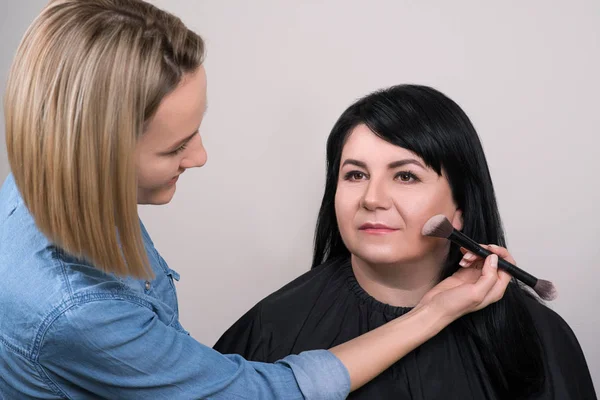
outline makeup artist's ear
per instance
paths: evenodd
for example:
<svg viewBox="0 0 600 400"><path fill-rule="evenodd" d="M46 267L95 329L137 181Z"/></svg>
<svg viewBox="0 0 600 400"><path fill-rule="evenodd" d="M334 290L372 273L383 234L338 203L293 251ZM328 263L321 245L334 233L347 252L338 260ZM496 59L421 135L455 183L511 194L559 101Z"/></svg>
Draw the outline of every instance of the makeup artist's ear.
<svg viewBox="0 0 600 400"><path fill-rule="evenodd" d="M451 221L452 225L456 230L461 231L463 227L463 217L462 210L458 209L457 209L454 214Z"/></svg>

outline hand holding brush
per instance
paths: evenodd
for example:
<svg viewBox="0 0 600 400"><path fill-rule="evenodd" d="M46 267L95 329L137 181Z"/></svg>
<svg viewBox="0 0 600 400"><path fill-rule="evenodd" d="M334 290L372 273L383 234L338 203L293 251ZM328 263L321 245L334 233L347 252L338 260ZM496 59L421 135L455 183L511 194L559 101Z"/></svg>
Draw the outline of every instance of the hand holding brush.
<svg viewBox="0 0 600 400"><path fill-rule="evenodd" d="M429 219L425 224L421 232L425 236L443 238L447 239L476 255L485 258L493 253L461 232L455 229L445 216L440 214ZM498 262L498 267L503 269L515 278L529 286L544 300L554 300L557 296L557 292L552 282L545 280L539 279L506 260L500 258Z"/></svg>

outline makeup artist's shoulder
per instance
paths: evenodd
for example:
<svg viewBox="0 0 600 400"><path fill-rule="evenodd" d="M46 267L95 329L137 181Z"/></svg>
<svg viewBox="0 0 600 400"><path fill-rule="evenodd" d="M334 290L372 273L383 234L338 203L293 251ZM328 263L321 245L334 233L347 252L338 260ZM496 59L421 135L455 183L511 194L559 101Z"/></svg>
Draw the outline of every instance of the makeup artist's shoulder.
<svg viewBox="0 0 600 400"><path fill-rule="evenodd" d="M39 230L18 192L13 179L9 177L0 191L0 277L0 308L12 311L0 318L0 333L6 338L12 339L16 347L30 348L32 343L38 343L35 336L55 320L57 316L74 305L92 301L97 301L123 295L126 291L126 284L116 277L104 273L82 260L78 260L66 254L47 239Z"/></svg>

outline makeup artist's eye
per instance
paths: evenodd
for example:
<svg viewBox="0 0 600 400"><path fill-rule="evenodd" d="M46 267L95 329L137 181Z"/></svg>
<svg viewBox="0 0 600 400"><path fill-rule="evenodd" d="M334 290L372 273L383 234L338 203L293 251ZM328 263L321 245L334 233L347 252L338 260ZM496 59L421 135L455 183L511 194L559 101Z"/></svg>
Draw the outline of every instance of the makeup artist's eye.
<svg viewBox="0 0 600 400"><path fill-rule="evenodd" d="M346 173L344 176L344 180L353 181L358 181L363 180L367 178L367 174L363 173L365 172L358 171L354 170L356 171L351 171Z"/></svg>
<svg viewBox="0 0 600 400"><path fill-rule="evenodd" d="M417 182L420 180L419 179L415 174L410 171L400 171L402 172L398 172L395 176L395 180L396 179L404 183L412 183Z"/></svg>
<svg viewBox="0 0 600 400"><path fill-rule="evenodd" d="M188 143L184 144L175 150L168 154L171 155L176 155L180 153L186 149L187 148L187 144Z"/></svg>

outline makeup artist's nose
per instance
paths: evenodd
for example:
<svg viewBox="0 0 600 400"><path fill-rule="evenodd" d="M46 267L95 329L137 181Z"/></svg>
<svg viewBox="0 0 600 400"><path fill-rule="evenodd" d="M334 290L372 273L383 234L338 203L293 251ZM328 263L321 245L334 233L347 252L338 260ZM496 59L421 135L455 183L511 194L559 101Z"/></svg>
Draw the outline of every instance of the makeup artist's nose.
<svg viewBox="0 0 600 400"><path fill-rule="evenodd" d="M206 163L207 159L207 153L205 148L200 137L193 141L196 143L190 144L189 148L181 162L181 168L185 169L197 167L202 167Z"/></svg>
<svg viewBox="0 0 600 400"><path fill-rule="evenodd" d="M374 179L371 179L365 189L365 191L361 200L361 206L366 209L372 211L379 209L386 209L390 208L392 204L392 200L389 194L385 183Z"/></svg>

